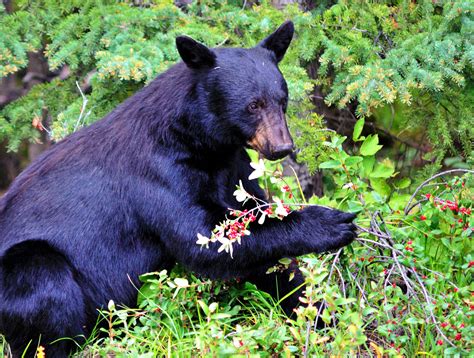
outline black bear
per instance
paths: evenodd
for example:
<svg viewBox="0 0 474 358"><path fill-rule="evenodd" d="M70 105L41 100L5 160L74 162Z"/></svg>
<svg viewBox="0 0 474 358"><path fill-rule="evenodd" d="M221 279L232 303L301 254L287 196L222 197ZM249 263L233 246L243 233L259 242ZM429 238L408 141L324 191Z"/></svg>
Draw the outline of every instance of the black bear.
<svg viewBox="0 0 474 358"><path fill-rule="evenodd" d="M222 221L229 207L240 207L232 194L240 179L248 192L264 199L264 193L255 182L247 179L252 169L246 150L249 145L271 160L284 157L294 149L285 118L288 94L287 85L278 67L291 41L294 30L292 22L286 22L253 49L229 48L210 49L188 37L177 37L176 46L183 61L172 67L101 120L71 135L55 145L27 168L16 180L0 202L0 328L16 355L20 355L31 340L29 355L33 353L40 336L48 357L65 356L71 349L66 339L50 345L56 338L87 336L97 319L97 308L104 307L109 300L131 306L135 305L137 292L130 279L138 286L138 275L152 271L172 268L176 262L202 276L225 279L237 277L252 281L276 295L275 280L265 275L266 269L282 258L339 248L350 243L355 237L354 215L319 207L311 207L292 213L283 221L269 220L252 228L252 232L236 249L232 259L227 253L218 253L215 246L203 251L196 243L197 233L210 233L216 224ZM278 275L280 294L287 292L301 282L288 282L287 272ZM293 298L286 307L289 312L297 300Z"/></svg>

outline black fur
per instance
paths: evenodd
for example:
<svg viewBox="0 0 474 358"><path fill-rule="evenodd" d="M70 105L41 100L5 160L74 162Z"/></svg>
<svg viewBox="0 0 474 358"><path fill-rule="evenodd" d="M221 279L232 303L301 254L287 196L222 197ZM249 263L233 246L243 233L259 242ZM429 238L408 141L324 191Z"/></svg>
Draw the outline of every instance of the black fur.
<svg viewBox="0 0 474 358"><path fill-rule="evenodd" d="M287 89L285 81L277 67L291 40L294 25L287 23L258 47L250 49L208 49L189 38L177 38L178 46L184 61L174 66L98 122L71 135L48 150L19 176L0 202L0 330L11 344L15 354L19 355L30 341L32 355L40 335L44 346L62 336L74 337L89 334L97 318L96 309L105 306L109 300L132 306L136 303L137 292L130 281L139 286L138 275L151 271L171 268L177 262L203 276L224 279L236 277L252 280L270 292L277 292L265 275L265 269L283 257L336 249L350 243L354 236L353 215L318 207L312 207L292 214L283 221L271 220L251 228L252 234L236 247L233 260L227 253L219 253L213 244L208 251L196 245L196 233L207 234L223 219L227 209L239 207L232 194L240 178L248 191L263 198L263 193L255 181L247 181L251 170L245 145L255 133L259 117L249 112L247 106L254 98L263 99L279 111L286 105ZM73 347L65 342L45 347L47 357L64 356ZM301 282L299 278L289 283L284 277L280 282L280 297ZM298 301L292 297L286 307L288 313Z"/></svg>

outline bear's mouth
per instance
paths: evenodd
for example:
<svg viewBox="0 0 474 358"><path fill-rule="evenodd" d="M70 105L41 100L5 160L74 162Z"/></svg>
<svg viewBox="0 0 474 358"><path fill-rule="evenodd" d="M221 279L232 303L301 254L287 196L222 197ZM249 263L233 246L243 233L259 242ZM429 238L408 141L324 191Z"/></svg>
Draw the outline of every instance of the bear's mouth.
<svg viewBox="0 0 474 358"><path fill-rule="evenodd" d="M294 146L292 138L290 134L284 118L278 121L271 121L268 116L264 116L254 135L247 143L248 146L262 154L266 159L273 160L281 159L293 152Z"/></svg>

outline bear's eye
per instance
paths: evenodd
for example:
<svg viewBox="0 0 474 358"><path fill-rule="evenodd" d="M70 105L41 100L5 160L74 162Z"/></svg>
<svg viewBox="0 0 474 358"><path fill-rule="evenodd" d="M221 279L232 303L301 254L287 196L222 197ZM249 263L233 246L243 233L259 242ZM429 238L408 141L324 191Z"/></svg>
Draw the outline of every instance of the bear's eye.
<svg viewBox="0 0 474 358"><path fill-rule="evenodd" d="M260 107L260 106L259 102L255 101L251 102L248 106L248 110L252 112L253 112L257 111Z"/></svg>

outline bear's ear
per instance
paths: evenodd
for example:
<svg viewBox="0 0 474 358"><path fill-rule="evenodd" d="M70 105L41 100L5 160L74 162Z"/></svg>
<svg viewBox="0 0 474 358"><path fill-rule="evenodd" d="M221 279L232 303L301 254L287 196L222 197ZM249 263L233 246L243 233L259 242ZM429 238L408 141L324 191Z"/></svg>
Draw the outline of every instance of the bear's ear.
<svg viewBox="0 0 474 358"><path fill-rule="evenodd" d="M274 53L278 63L282 60L291 41L294 33L294 24L290 21L286 21L273 33L261 42L260 42L259 46L266 48Z"/></svg>
<svg viewBox="0 0 474 358"><path fill-rule="evenodd" d="M216 60L216 56L213 51L204 45L187 36L180 36L176 38L176 43L177 49L182 59L187 66L191 68L196 69L215 66Z"/></svg>

